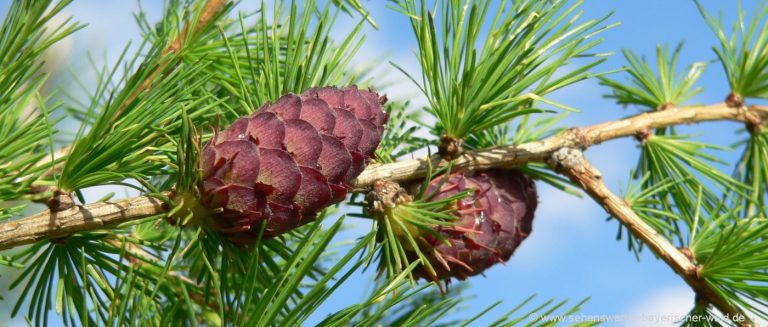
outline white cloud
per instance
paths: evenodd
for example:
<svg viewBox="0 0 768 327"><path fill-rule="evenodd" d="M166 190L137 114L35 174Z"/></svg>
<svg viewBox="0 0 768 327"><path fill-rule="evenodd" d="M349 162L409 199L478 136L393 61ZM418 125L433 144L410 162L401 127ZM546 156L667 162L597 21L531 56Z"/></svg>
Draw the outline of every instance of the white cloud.
<svg viewBox="0 0 768 327"><path fill-rule="evenodd" d="M652 292L629 307L625 313L628 318L622 325L632 327L653 326L657 327L666 326L679 326L677 319L684 317L690 310L694 303L694 294L689 288L682 286L677 286L664 289L660 289Z"/></svg>

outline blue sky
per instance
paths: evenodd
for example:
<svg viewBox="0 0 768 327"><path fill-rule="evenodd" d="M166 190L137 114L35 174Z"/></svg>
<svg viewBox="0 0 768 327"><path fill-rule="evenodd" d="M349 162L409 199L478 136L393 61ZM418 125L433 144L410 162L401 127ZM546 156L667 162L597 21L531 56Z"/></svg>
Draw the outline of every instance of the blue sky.
<svg viewBox="0 0 768 327"><path fill-rule="evenodd" d="M549 298L578 300L591 296L582 313L597 315L626 314L683 314L693 305L693 292L665 265L645 251L639 261L627 250L624 241L615 241L617 223L605 221L606 213L590 199L579 199L559 192L539 182L539 205L532 233L506 265L491 268L484 277L473 277L465 294L475 296L466 312L472 314L499 300L505 300L500 308L510 308L535 292L539 302ZM646 0L642 1L592 0L583 5L585 18L597 18L614 10L609 22L620 21L621 25L601 34L605 40L597 51L618 53L597 69L608 71L621 67L624 62L619 50L628 48L652 58L657 44L673 45L685 41L680 64L714 60L715 56L711 49L716 40L690 0ZM87 78L89 69L83 58L88 51L112 64L127 41L138 39L138 31L130 14L138 8L135 1L77 0L66 12L89 26L64 42L59 53L66 54L60 64ZM412 52L416 49L415 40L405 17L385 7L385 1L362 0L380 26L378 31L368 28L366 42L357 57L359 62L384 56L418 76L418 66ZM632 108L624 109L603 98L607 90L593 81L586 81L558 92L553 99L582 110L563 121L562 126L586 125L626 116L637 112ZM639 153L634 140L625 138L588 149L586 155L603 173L608 186L617 191L625 185ZM704 73L699 83L706 91L693 99L692 103L712 103L721 101L729 91L720 64L712 64ZM739 138L733 133L741 126L731 123L712 123L683 129L701 135L700 139L728 146ZM352 279L322 309L331 312L363 297L360 290L367 289L371 274ZM384 90L391 98L406 99L423 104L417 88L389 66L382 67L391 72L389 78L400 80L394 88ZM735 1L701 1L712 13L721 10L728 23L736 17ZM348 219L355 227L343 234L348 237L358 236L369 227L366 220ZM145 1L144 7L153 19L159 17L161 8L156 1ZM340 38L355 21L343 18L335 30ZM482 325L504 311L498 308L477 324ZM742 1L745 9L756 8L758 0ZM640 326L649 322L627 321L615 325ZM725 160L733 160L739 150L722 155ZM100 188L88 191L96 199L104 190ZM248 8L256 8L256 1L245 1ZM0 8L7 8L7 0L2 0Z"/></svg>

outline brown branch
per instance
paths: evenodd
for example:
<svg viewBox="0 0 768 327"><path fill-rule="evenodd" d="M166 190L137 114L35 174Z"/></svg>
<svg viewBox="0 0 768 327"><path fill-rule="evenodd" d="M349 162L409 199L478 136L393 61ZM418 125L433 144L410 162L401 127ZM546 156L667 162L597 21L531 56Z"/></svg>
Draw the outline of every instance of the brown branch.
<svg viewBox="0 0 768 327"><path fill-rule="evenodd" d="M745 122L768 119L768 107L754 106L748 109L735 109L722 104L706 106L694 106L640 114L626 119L618 120L580 128L573 128L561 134L539 141L516 145L506 145L473 152L467 151L460 157L453 161L453 167L464 169L481 169L517 166L530 162L545 162L555 150L566 147L583 149L613 139L635 135L638 131L668 126L709 121L727 120ZM426 177L427 169L427 161L431 160L434 168L441 163L441 158L435 154L435 157L401 161L389 164L371 165L357 178L354 184L355 190L362 191L369 189L373 182L380 179L399 182Z"/></svg>
<svg viewBox="0 0 768 327"><path fill-rule="evenodd" d="M159 200L148 197L137 197L113 202L101 202L82 206L78 206L58 212L45 211L19 220L8 221L0 224L0 250L33 243L42 240L64 237L77 232L101 229L107 226L144 218L164 212L163 205Z"/></svg>
<svg viewBox="0 0 768 327"><path fill-rule="evenodd" d="M762 120L768 119L768 107L752 107L748 110L731 108L722 103L718 105L689 107L642 114L625 119L579 128L573 128L563 133L543 140L517 145L501 146L478 151L468 151L454 161L454 167L461 169L485 169L495 167L509 167L532 162L545 162L557 150L564 147L585 149L592 145L613 139L635 135L639 130L707 121L728 120L744 122L758 118ZM159 202L145 197L139 197L116 202L99 203L83 206L79 206L57 213L47 211L21 219L0 223L0 250L31 243L41 240L65 236L75 232L103 228L104 226L160 214L165 212ZM368 191L376 180L387 180L395 182L402 182L426 177L427 163L430 159L435 167L443 163L438 156L413 160L406 160L388 164L372 164L353 183L354 191Z"/></svg>
<svg viewBox="0 0 768 327"><path fill-rule="evenodd" d="M659 257L668 265L693 289L697 296L697 300L707 304L711 304L736 322L743 322L744 327L753 325L742 310L727 299L719 295L716 289L700 276L701 267L692 261L692 259L672 244L637 215L626 201L615 194L604 184L601 173L587 161L584 158L580 150L569 148L562 148L554 153L550 161L550 165L559 172L567 176L585 191L610 214L617 219L636 237L641 240Z"/></svg>

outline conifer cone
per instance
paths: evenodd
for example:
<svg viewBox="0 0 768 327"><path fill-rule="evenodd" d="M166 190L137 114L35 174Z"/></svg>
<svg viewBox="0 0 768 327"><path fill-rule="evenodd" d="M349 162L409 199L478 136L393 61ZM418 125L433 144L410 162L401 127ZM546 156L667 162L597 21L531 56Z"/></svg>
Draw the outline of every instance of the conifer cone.
<svg viewBox="0 0 768 327"><path fill-rule="evenodd" d="M205 224L224 233L233 243L244 246L254 242L264 221L266 225L263 238L274 237L316 219L317 212L330 205L342 201L351 187L349 183L362 172L379 145L388 116L382 109L387 99L372 91L358 90L355 85L344 88L326 87L310 89L299 95L286 94L274 103L265 105L253 114L239 119L225 129L216 133L203 150L203 182L201 186L202 204L212 212Z"/></svg>
<svg viewBox="0 0 768 327"><path fill-rule="evenodd" d="M417 276L436 281L448 280L452 277L463 280L470 276L479 274L495 264L506 262L521 243L531 233L534 214L538 200L534 181L523 173L513 170L489 170L476 173L470 176L463 173L454 173L445 180L443 176L438 177L431 181L425 194L435 194L432 200L438 200L453 196L468 189L473 190L473 195L458 201L454 214L457 218L453 227L435 227L441 238L430 234L422 235L426 246L420 250L428 256L434 273L421 266L414 272Z"/></svg>

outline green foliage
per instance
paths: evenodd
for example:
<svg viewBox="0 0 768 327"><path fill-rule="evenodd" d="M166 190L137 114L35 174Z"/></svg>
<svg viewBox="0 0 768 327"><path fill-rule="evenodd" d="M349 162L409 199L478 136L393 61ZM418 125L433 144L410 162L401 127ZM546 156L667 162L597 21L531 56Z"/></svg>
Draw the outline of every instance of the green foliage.
<svg viewBox="0 0 768 327"><path fill-rule="evenodd" d="M466 299L453 292L445 295L429 289L429 284L409 289L405 276L410 269L406 270L391 282L379 283L377 288L365 302L352 305L331 315L320 323L319 326L418 326L471 326L478 319L485 316L499 306L501 302L496 303L468 318L451 320L446 318L463 309L459 305ZM495 320L489 325L496 326L555 326L560 324L555 317L565 317L580 310L586 299L570 307L565 306L567 301L556 302L549 300L536 306L530 307L535 295L531 295ZM597 323L582 323L571 326L591 326ZM393 291L403 295L397 296L386 296ZM547 317L555 318L547 321ZM415 263L409 267L415 267Z"/></svg>
<svg viewBox="0 0 768 327"><path fill-rule="evenodd" d="M61 171L57 186L64 191L74 191L85 187L108 184L122 184L125 179L135 179L146 186L149 177L166 174L161 156L153 149L168 141L162 136L177 137L182 124L179 118L183 110L187 110L189 116L202 119L205 112L218 103L203 87L210 77L201 70L207 64L199 62L189 65L180 64L180 58L185 52L166 51L179 30L170 28L171 22L196 17L202 8L201 2L189 11L176 2L166 12L163 29L153 35L153 43L147 35L133 58L129 59L122 77L116 80L117 71L122 64L128 49L123 52L114 68L100 72L99 83L87 108L77 110L85 118ZM196 44L194 37L205 34L205 30L213 27L200 25L201 32L188 34L182 43L193 48Z"/></svg>
<svg viewBox="0 0 768 327"><path fill-rule="evenodd" d="M726 151L730 148L694 141L690 136L677 135L673 127L654 130L642 132L635 136L641 144L641 151L636 170L632 175L638 181L638 185L630 184L624 197L642 219L661 234L683 246L686 230L692 226L700 210L709 213L720 209L721 195L730 193L739 196L746 196L751 193L750 185L742 184L711 164L726 164L710 151ZM670 58L668 46L656 48L657 65L655 69L644 59L640 59L633 51L627 50L623 52L629 64L625 71L629 74L629 83L625 84L601 76L601 83L611 88L612 92L608 97L623 105L637 105L645 111L668 110L685 102L703 90L695 85L703 70L704 64L696 63L690 66L685 74L678 73L677 63L681 47L677 47ZM629 249L638 257L643 245L625 230L625 226L619 226L618 239L626 237Z"/></svg>
<svg viewBox="0 0 768 327"><path fill-rule="evenodd" d="M605 77L600 77L601 83L611 88L613 92L608 98L614 98L618 104L627 105L637 105L648 110L662 110L669 106L673 106L683 104L697 94L703 91L703 88L695 87L695 84L705 69L705 63L695 63L690 66L686 75L677 77L677 65L682 43L675 48L673 55L670 59L668 46L657 46L656 52L658 76L654 75L653 70L649 63L644 59L639 58L633 50L623 50L624 55L630 66L625 68L630 75L630 80L628 84L624 84Z"/></svg>
<svg viewBox="0 0 768 327"><path fill-rule="evenodd" d="M194 89L204 84L204 79L190 85L182 82L192 79L197 70L179 71L165 76L166 87L157 86L135 100L140 103L123 107L130 96L131 91L123 93L108 104L104 114L100 114L87 133L82 128L62 169L58 185L60 189L70 191L91 186L113 183L117 184L127 179L134 179L143 183L151 176L164 175L163 164L151 147L159 145L165 140L162 136L170 131L161 129L178 119L183 107L192 107L205 102L207 98L198 96ZM134 77L125 90L134 90L143 79ZM101 88L98 97L110 96L106 88ZM89 114L93 112L91 107Z"/></svg>
<svg viewBox="0 0 768 327"><path fill-rule="evenodd" d="M631 175L637 180L637 184L630 183L625 192L625 199L642 219L661 234L678 243L681 247L685 246L684 238L686 230L693 225L700 211L713 214L722 209L720 197L724 194L731 194L737 198L746 197L751 193L751 189L713 166L712 163L725 164L706 150L728 150L725 148L690 140L686 137L678 135L664 136L661 131L657 131L657 135L652 135L644 142L636 171ZM642 244L628 233L623 233L624 227L619 225L618 240L626 234L629 249L637 255L642 248Z"/></svg>
<svg viewBox="0 0 768 327"><path fill-rule="evenodd" d="M499 8L492 8L491 1L443 1L431 12L424 1L404 0L398 2L400 10L409 17L419 45L417 56L422 68L421 84L414 77L406 73L420 88L429 100L429 112L436 117L439 124L436 131L438 135L444 133L451 137L465 138L498 125L507 123L513 118L544 110L537 106L536 101L566 109L571 109L548 100L544 96L556 90L593 76L589 71L606 59L587 53L602 41L591 37L612 26L599 27L609 16L576 24L582 14L578 9L582 2L577 0L573 5L566 5L566 1L517 1L509 7L507 2L502 2ZM574 62L576 57L589 58L586 63L566 72L562 68ZM489 30L484 33L484 24L495 9Z"/></svg>
<svg viewBox="0 0 768 327"><path fill-rule="evenodd" d="M418 119L418 112L407 112L410 103L402 103L390 102L386 105L385 109L389 116L389 118L380 144L376 151L376 160L383 163L391 163L402 157L426 146L428 141L415 135L418 130L418 126L412 123Z"/></svg>
<svg viewBox="0 0 768 327"><path fill-rule="evenodd" d="M762 319L768 319L768 288L765 284L765 268L768 263L768 244L765 240L765 236L768 226L763 219L756 218L744 219L739 214L741 208L732 208L718 215L706 216L701 216L699 222L693 226L690 232L689 248L701 266L700 275L731 302L743 308L748 310Z"/></svg>
<svg viewBox="0 0 768 327"><path fill-rule="evenodd" d="M347 279L363 264L363 260L351 261L364 249L372 235L367 236L351 249L333 265L326 270L317 266L327 251L329 243L341 226L343 219L338 219L329 230L323 230L319 222L310 226L288 246L276 240L267 240L258 242L250 254L230 246L222 252L220 248L223 240L210 235L192 241L185 247L192 250L185 254L185 259L195 279L202 281L214 295L210 294L210 300L218 304L219 312L213 312L223 324L242 325L254 317L261 317L256 325L269 325L290 326L301 325L337 287ZM197 312L198 308L190 303L185 310Z"/></svg>
<svg viewBox="0 0 768 327"><path fill-rule="evenodd" d="M55 308L56 312L61 315L64 322L69 324L93 325L98 317L107 317L109 303L106 299L113 297L114 293L106 276L115 275L126 267L112 256L119 252L100 240L106 235L102 233L84 233L67 239L66 243L51 242L46 244L38 243L13 257L15 261L25 266L24 272L11 285L12 289L27 281L12 311L12 316L16 316L25 301L29 301L26 316L37 325L49 325L47 311Z"/></svg>
<svg viewBox="0 0 768 327"><path fill-rule="evenodd" d="M182 194L193 189L199 184L202 179L202 161L199 156L202 151L201 140L190 118L186 113L186 109L182 108L181 128L179 141L177 143L176 157L171 159L171 163L177 163L176 168L177 174L175 179L177 193ZM171 143L176 140L170 139Z"/></svg>
<svg viewBox="0 0 768 327"><path fill-rule="evenodd" d="M702 188L691 198L696 205L690 214L690 221L686 221L689 217L681 217L668 210L660 209L653 193L663 192L677 186L681 181L668 181L659 185L659 190L641 189L636 186L630 186L626 198L635 212L661 234L669 238L676 238L680 247L689 249L699 269L696 273L729 302L763 319L768 316L765 310L768 300L768 289L765 285L765 269L768 258L768 245L765 241L765 234L768 227L764 219L741 216L742 208L725 205L726 201L720 201L713 210L706 210ZM698 315L700 320L709 320L709 322L721 322L722 317L713 313L704 306L697 305L688 315ZM629 249L637 254L643 246L641 242L628 236ZM680 227L675 224L680 221L685 222L685 227Z"/></svg>
<svg viewBox="0 0 768 327"><path fill-rule="evenodd" d="M768 99L768 20L768 6L764 3L754 10L752 20L747 23L745 18L746 14L739 4L737 21L733 25L730 37L727 36L723 25L722 18L718 19L710 15L699 1L694 0L701 14L719 41L719 47L713 47L724 69L732 94L742 98L755 98Z"/></svg>
<svg viewBox="0 0 768 327"><path fill-rule="evenodd" d="M377 238L382 245L379 263L379 271L384 271L389 279L395 276L413 263L419 263L429 274L436 275L431 259L435 254L425 250L423 237L427 235L441 239L445 238L434 229L438 226L450 226L457 219L452 213L455 209L456 202L469 195L468 190L451 197L433 201L430 194L423 194L427 186L423 186L420 195L412 202L399 205L394 208L388 208L387 212L373 224L373 230L378 232ZM411 281L415 284L414 276L410 275Z"/></svg>
<svg viewBox="0 0 768 327"><path fill-rule="evenodd" d="M715 210L720 201L718 195L728 191L743 195L748 193L749 189L720 170L714 167L710 163L725 164L715 156L704 152L708 150L726 150L726 148L689 140L684 136L668 136L654 135L649 138L643 146L643 151L639 160L639 167L635 176L650 175L642 187L649 189L656 188L667 181L677 181L668 190L656 193L663 209L670 212L676 212L690 224L693 219L692 215L700 202L704 210L709 211ZM700 189L703 195L699 200L696 195ZM709 185L717 187L717 191L711 189ZM712 183L708 185L705 181Z"/></svg>
<svg viewBox="0 0 768 327"><path fill-rule="evenodd" d="M650 175L645 175L638 179L638 183L632 183L631 179L624 193L624 199L631 207L636 214L658 232L667 238L671 239L677 236L678 229L679 217L672 213L665 210L659 193L668 191L680 181L676 181L664 180L657 182L653 188L643 187L643 185L647 185ZM617 240L624 238L627 239L628 250L634 253L639 261L639 254L642 249L644 244L639 240L633 237L627 229L626 226L620 225L618 229ZM613 216L607 219L613 219Z"/></svg>
<svg viewBox="0 0 768 327"><path fill-rule="evenodd" d="M751 187L752 191L749 197L745 197L740 205L743 209L742 217L757 217L764 218L768 217L768 166L763 163L768 162L768 129L763 128L754 133L746 140L741 143L746 143L744 151L734 170L734 178L746 185Z"/></svg>
<svg viewBox="0 0 768 327"><path fill-rule="evenodd" d="M226 55L226 60L210 67L215 76L213 82L218 84L237 101L232 109L237 116L254 112L267 101L274 101L287 92L300 93L313 86L345 85L356 81L356 76L350 75L347 66L364 39L359 33L364 24L364 20L357 24L338 45L330 38L330 31L334 24L339 10L329 3L323 8L317 8L316 1L310 0L303 4L303 10L299 12L299 7L296 1L291 1L288 10L284 10L282 2L274 1L272 16L265 10L261 10L253 25L246 26L245 19L241 14L238 24L231 25L232 36L222 35L222 39L212 44L217 48L215 52ZM209 50L199 55L209 56ZM262 9L267 7L262 1ZM219 32L226 33L222 27Z"/></svg>
<svg viewBox="0 0 768 327"><path fill-rule="evenodd" d="M47 163L39 164L44 158L51 156L51 137L56 132L54 126L60 119L53 119L51 113L59 108L59 103L49 103L50 99L40 94L40 89L50 76L41 71L43 65L42 54L58 41L80 29L82 25L71 23L69 19L55 26L52 20L71 1L42 1L24 2L18 1L11 4L0 31L0 92L0 202L20 199L31 192L30 188L35 181L49 169L51 160L46 159ZM0 205L0 220L9 217L18 212L20 208L6 208Z"/></svg>
<svg viewBox="0 0 768 327"><path fill-rule="evenodd" d="M26 204L18 204L20 205L11 206L0 208L0 221L11 218L19 214L26 208ZM26 190L25 190L21 192L26 192ZM17 193L11 193L14 194L19 194Z"/></svg>
<svg viewBox="0 0 768 327"><path fill-rule="evenodd" d="M375 28L379 28L378 27L374 20L370 16L368 12L359 0L332 0L332 3L342 9L343 11L351 14L351 10L355 11L365 18L368 23Z"/></svg>

